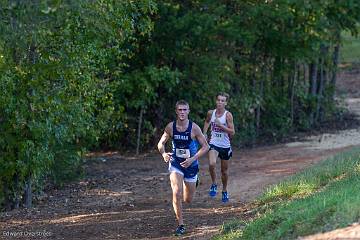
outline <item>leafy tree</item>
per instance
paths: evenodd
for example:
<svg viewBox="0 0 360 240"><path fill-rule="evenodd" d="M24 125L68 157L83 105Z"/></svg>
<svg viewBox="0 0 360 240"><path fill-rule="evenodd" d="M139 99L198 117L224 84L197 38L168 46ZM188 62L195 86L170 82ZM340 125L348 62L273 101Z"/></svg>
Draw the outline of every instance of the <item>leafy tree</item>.
<svg viewBox="0 0 360 240"><path fill-rule="evenodd" d="M2 167L0 174L1 189L0 202L4 202L6 208L17 208L22 200L27 207L31 206L32 192L42 188L44 180L49 177L58 184L69 178L78 176L81 171L82 157L85 149L93 145L107 127L109 119L114 109L111 85L112 78L120 78L122 70L126 64L126 59L131 58L136 47L136 35L148 35L152 27L150 16L156 9L152 1L59 1L8 1L2 0L0 6L1 25L0 52L1 57L0 70L0 88L2 92L0 99L0 163Z"/></svg>

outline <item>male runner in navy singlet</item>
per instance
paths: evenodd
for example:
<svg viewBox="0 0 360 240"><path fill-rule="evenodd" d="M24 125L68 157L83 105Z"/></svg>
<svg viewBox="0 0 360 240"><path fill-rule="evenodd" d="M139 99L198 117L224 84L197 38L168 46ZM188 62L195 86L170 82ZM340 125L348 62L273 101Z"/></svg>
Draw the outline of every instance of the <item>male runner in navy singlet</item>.
<svg viewBox="0 0 360 240"><path fill-rule="evenodd" d="M171 122L167 125L163 134L157 146L165 162L169 162L170 179L173 199L172 202L175 214L178 222L178 226L175 232L176 235L181 235L185 233L185 230L182 213L182 200L187 203L191 202L196 189L196 182L198 178L198 173L199 169L198 162L198 158L204 155L208 151L209 147L203 134L199 126L188 119L189 111L190 113L189 105L186 101L181 100L176 103L175 110L177 117L176 121ZM165 144L170 139L172 139L172 152L165 152ZM198 150L196 141L200 144L201 148Z"/></svg>

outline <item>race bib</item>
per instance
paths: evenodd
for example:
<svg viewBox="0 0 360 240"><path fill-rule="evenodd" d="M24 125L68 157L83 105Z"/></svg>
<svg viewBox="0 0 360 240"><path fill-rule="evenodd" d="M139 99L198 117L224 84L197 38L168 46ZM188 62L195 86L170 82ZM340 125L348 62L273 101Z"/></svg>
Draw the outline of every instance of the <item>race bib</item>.
<svg viewBox="0 0 360 240"><path fill-rule="evenodd" d="M223 138L223 134L218 132L214 132L213 136L218 139L222 139Z"/></svg>
<svg viewBox="0 0 360 240"><path fill-rule="evenodd" d="M176 157L182 158L187 159L185 158L190 158L190 150L188 149L181 149L177 148L176 151Z"/></svg>

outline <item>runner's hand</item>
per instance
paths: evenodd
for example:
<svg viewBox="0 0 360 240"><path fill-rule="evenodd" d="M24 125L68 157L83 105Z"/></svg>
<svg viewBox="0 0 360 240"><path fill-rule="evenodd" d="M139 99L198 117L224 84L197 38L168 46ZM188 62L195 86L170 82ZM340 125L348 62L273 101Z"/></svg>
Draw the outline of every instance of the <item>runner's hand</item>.
<svg viewBox="0 0 360 240"><path fill-rule="evenodd" d="M164 152L162 155L163 159L165 162L169 162L169 161L171 157L172 153L167 152L169 153Z"/></svg>
<svg viewBox="0 0 360 240"><path fill-rule="evenodd" d="M193 158L187 158L186 160L180 163L181 166L185 168L189 167L192 163L194 160Z"/></svg>
<svg viewBox="0 0 360 240"><path fill-rule="evenodd" d="M219 119L220 118L215 118L215 124L220 127L222 125Z"/></svg>

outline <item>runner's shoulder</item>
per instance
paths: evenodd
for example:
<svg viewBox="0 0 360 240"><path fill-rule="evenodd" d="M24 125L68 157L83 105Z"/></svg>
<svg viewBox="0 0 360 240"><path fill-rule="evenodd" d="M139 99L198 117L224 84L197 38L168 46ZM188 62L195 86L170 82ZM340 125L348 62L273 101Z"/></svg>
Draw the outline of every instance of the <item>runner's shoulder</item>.
<svg viewBox="0 0 360 240"><path fill-rule="evenodd" d="M227 111L226 114L226 118L233 118L233 116L231 112L227 110L225 111Z"/></svg>
<svg viewBox="0 0 360 240"><path fill-rule="evenodd" d="M192 131L198 133L198 132L202 133L201 129L198 124L197 124L194 122L192 122Z"/></svg>
<svg viewBox="0 0 360 240"><path fill-rule="evenodd" d="M212 115L214 111L215 110L212 109L208 110L207 114L207 118L211 118Z"/></svg>
<svg viewBox="0 0 360 240"><path fill-rule="evenodd" d="M174 121L170 122L166 125L165 130L165 132L171 135L171 134L173 130L173 122Z"/></svg>

